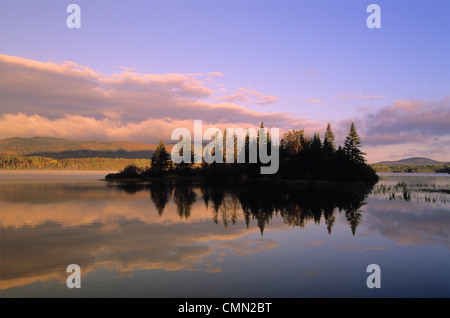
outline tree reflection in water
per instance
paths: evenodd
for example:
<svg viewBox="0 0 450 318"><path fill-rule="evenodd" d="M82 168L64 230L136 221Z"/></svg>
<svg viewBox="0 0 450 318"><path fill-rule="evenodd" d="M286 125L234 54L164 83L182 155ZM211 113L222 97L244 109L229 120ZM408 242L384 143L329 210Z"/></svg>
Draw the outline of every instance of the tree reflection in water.
<svg viewBox="0 0 450 318"><path fill-rule="evenodd" d="M329 234L331 234L335 219L335 211L343 212L354 235L361 220L361 213L360 209L365 203L366 198L372 190L373 185L362 183L343 183L307 181L303 182L265 182L257 181L236 185L227 185L202 182L197 184L181 181L173 181L159 180L144 185L128 184L119 184L117 188L132 194L138 191L149 191L151 199L157 212L161 217L169 200L173 199L180 218L188 219L191 214L192 206L198 198L197 194L200 190L202 199L207 209L211 207L213 213L212 220L217 224L222 223L225 227L235 224L241 212L248 228L251 220L256 220L262 236L266 226L274 216L281 216L285 225L303 228L307 222L312 221L318 225L323 217Z"/></svg>

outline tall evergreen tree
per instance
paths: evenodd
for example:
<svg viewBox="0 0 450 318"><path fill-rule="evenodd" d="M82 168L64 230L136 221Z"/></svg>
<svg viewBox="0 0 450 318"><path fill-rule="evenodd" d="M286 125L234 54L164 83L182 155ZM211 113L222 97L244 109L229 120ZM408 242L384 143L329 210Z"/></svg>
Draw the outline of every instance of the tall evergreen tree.
<svg viewBox="0 0 450 318"><path fill-rule="evenodd" d="M365 153L360 150L361 144L361 140L356 130L354 123L352 121L351 126L348 135L345 141L343 150L345 155L350 162L355 163L364 163L367 161L364 157Z"/></svg>
<svg viewBox="0 0 450 318"><path fill-rule="evenodd" d="M308 163L309 170L309 174L313 177L318 177L324 167L323 157L322 152L322 143L320 137L320 133L316 132L313 137L310 146L306 150L306 159Z"/></svg>
<svg viewBox="0 0 450 318"><path fill-rule="evenodd" d="M259 129L265 129L264 124L262 121L258 130L257 135L258 149L259 149L260 131ZM263 147L266 147L267 145L267 140L266 138L266 142L263 143ZM259 154L259 151L258 152Z"/></svg>
<svg viewBox="0 0 450 318"><path fill-rule="evenodd" d="M262 148L269 156L271 155L271 151L272 143L270 134L268 129L266 129L263 122L261 122L260 126L257 133L257 139L258 155L260 152L259 147L263 147ZM261 138L259 129L264 129L266 132L265 136L263 137L260 145L260 139Z"/></svg>
<svg viewBox="0 0 450 318"><path fill-rule="evenodd" d="M330 124L328 123L325 134L323 145L325 151L329 152L333 152L336 150L335 147L335 137Z"/></svg>
<svg viewBox="0 0 450 318"><path fill-rule="evenodd" d="M320 140L320 135L317 131L313 136L311 144L311 149L316 152L320 152L320 150L322 146L321 139Z"/></svg>
<svg viewBox="0 0 450 318"><path fill-rule="evenodd" d="M153 154L151 160L151 169L157 171L165 171L169 170L172 166L172 162L171 157L169 153L166 149L162 140L161 139L157 148Z"/></svg>

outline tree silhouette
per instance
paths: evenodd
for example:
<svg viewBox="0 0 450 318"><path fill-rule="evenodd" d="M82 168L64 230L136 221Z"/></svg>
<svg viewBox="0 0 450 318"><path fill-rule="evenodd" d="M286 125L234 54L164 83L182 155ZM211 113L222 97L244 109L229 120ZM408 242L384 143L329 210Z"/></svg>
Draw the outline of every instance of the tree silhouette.
<svg viewBox="0 0 450 318"><path fill-rule="evenodd" d="M339 146L336 151L334 134L329 123L327 126L323 143L318 132L311 136L306 136L303 129L289 131L284 134L279 145L277 140L272 141L276 148L272 148L272 142L269 132L258 131L248 128L244 140L244 146L237 147L237 138L236 133L226 130L224 134L217 130L212 138L212 142L205 147L203 153L203 161L201 167L191 164L195 159L194 147L191 146L190 162L176 164L173 170L172 161L161 140L152 158L151 162L152 166L139 173L131 169L117 174L111 174L107 176L108 180L131 178L146 179L170 174L175 175L193 177L199 177L216 182L227 183L240 183L250 179L263 179L269 177L261 174L261 168L267 165L273 149L279 150L279 170L275 179L279 176L291 180L323 180L346 181L362 181L372 183L378 181L378 177L374 169L366 163L365 154L360 150L361 140L356 130L354 123L352 123L343 147ZM227 156L231 156L234 153L234 161L226 163ZM184 147L178 150L179 156L189 148ZM244 159L244 163L237 162L238 154ZM259 129L265 129L262 121ZM227 145L226 138L230 139Z"/></svg>
<svg viewBox="0 0 450 318"><path fill-rule="evenodd" d="M171 157L167 150L166 149L162 140L160 140L159 144L151 158L151 170L154 171L161 172L165 172L172 168L172 162Z"/></svg>
<svg viewBox="0 0 450 318"><path fill-rule="evenodd" d="M323 144L324 148L331 150L333 153L336 149L335 148L335 137L330 125L328 122L327 126L324 139L324 143Z"/></svg>
<svg viewBox="0 0 450 318"><path fill-rule="evenodd" d="M138 166L132 165L128 165L130 166L125 167L123 171L123 173L131 178L134 178L139 176L139 175L142 171L142 169L137 167Z"/></svg>
<svg viewBox="0 0 450 318"><path fill-rule="evenodd" d="M335 211L343 212L353 235L356 235L356 230L362 219L362 212L361 207L365 204L368 194L372 192L373 185L361 183L319 182L311 181L294 184L287 184L280 182L265 182L261 183L255 180L248 180L244 186L238 186L230 184L224 185L212 183L202 183L195 185L180 180L174 181L168 181L156 179L149 185L138 183L128 183L114 185L130 194L150 189L151 199L159 215L161 216L168 202L173 198L177 213L181 219L187 219L195 212L192 208L197 198L195 188L201 189L202 195L198 199L203 201L206 207L211 201L212 205L212 221L216 224L223 223L224 228L237 224L240 215L249 230L251 220L255 221L262 236L272 218L280 216L285 224L289 226L304 228L307 223L312 222L318 225L324 221L327 233L331 234L336 220Z"/></svg>
<svg viewBox="0 0 450 318"><path fill-rule="evenodd" d="M190 217L192 205L196 200L196 195L192 188L189 184L181 183L176 185L174 192L174 200L177 208L177 212L180 217L187 219Z"/></svg>
<svg viewBox="0 0 450 318"><path fill-rule="evenodd" d="M346 211L345 215L347 220L349 224L353 235L355 235L357 227L359 224L361 220L361 212L357 210L349 210L351 211Z"/></svg>
<svg viewBox="0 0 450 318"><path fill-rule="evenodd" d="M361 146L361 140L356 130L354 123L352 121L351 126L348 135L345 140L344 146L343 150L345 155L351 163L358 164L363 164L367 161L364 157L365 153L364 153L359 149Z"/></svg>
<svg viewBox="0 0 450 318"><path fill-rule="evenodd" d="M167 204L172 193L172 191L171 184L167 184L164 182L153 182L151 185L150 189L151 195L151 199L154 204L159 216L162 216L164 210L166 205Z"/></svg>

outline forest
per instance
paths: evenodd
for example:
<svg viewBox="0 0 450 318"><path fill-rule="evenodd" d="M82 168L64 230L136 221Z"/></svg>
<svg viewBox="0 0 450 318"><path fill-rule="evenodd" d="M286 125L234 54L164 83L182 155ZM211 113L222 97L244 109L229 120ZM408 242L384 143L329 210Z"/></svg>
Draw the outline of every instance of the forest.
<svg viewBox="0 0 450 318"><path fill-rule="evenodd" d="M304 129L287 131L276 146L279 153L279 169L276 174L269 176L260 174L261 162L249 163L249 145L253 142L260 148L259 135L251 140L248 134L245 139L245 146L239 150L234 142L235 163L209 163L203 159L202 164L192 164L195 160L174 164L171 157L164 144L162 139L151 158L151 165L145 168L134 165L130 165L118 173L108 174L104 179L109 180L140 179L145 180L152 178L171 177L184 177L213 179L217 182L230 182L234 183L256 178L271 179L275 178L288 179L345 181L366 181L372 183L378 182L378 177L374 169L366 163L365 153L361 151L361 139L352 122L343 146L336 147L335 137L330 125L327 125L323 140L318 132L311 136L306 135ZM266 138L267 142L261 146L267 147L267 154L271 151L273 145L269 133ZM243 164L235 162L239 151L243 151L246 159ZM226 162L226 143L223 143L224 147L217 150ZM183 148L179 149L175 148L181 157ZM191 158L195 157L192 146ZM260 127L265 128L262 122ZM216 151L214 147L211 151Z"/></svg>
<svg viewBox="0 0 450 318"><path fill-rule="evenodd" d="M75 158L61 159L59 160L52 158L37 156L2 155L0 155L0 169L3 170L86 170L109 171L118 171L123 169L128 166L132 165L136 167L143 168L150 165L150 159L137 159L115 158Z"/></svg>

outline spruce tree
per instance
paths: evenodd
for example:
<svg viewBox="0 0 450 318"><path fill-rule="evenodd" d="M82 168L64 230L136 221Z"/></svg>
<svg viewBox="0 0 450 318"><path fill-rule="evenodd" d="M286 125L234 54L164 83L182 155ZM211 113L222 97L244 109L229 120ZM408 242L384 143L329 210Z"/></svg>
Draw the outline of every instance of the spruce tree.
<svg viewBox="0 0 450 318"><path fill-rule="evenodd" d="M263 147L261 148L266 150L263 151L266 151L269 156L271 155L271 139L270 135L269 130L264 127L264 125L263 121L262 121L258 130L257 135L257 139L258 155L260 152L259 147ZM266 136L262 137L263 138L261 144L260 143L260 133L259 129L264 129L266 132Z"/></svg>
<svg viewBox="0 0 450 318"><path fill-rule="evenodd" d="M313 156L313 158L318 159L316 158L320 157L322 145L320 137L320 134L316 132L313 137L312 140L311 144L309 149Z"/></svg>
<svg viewBox="0 0 450 318"><path fill-rule="evenodd" d="M166 149L162 140L161 139L157 148L152 156L151 161L151 169L157 171L165 171L169 170L172 166L172 162L171 157L167 150Z"/></svg>
<svg viewBox="0 0 450 318"><path fill-rule="evenodd" d="M324 139L323 146L326 151L333 152L336 150L335 147L335 137L330 124L328 123L326 130Z"/></svg>
<svg viewBox="0 0 450 318"><path fill-rule="evenodd" d="M365 153L360 150L361 144L361 140L356 130L354 123L352 121L351 126L348 135L345 141L343 150L346 157L351 163L356 164L364 163L367 161L364 157Z"/></svg>

